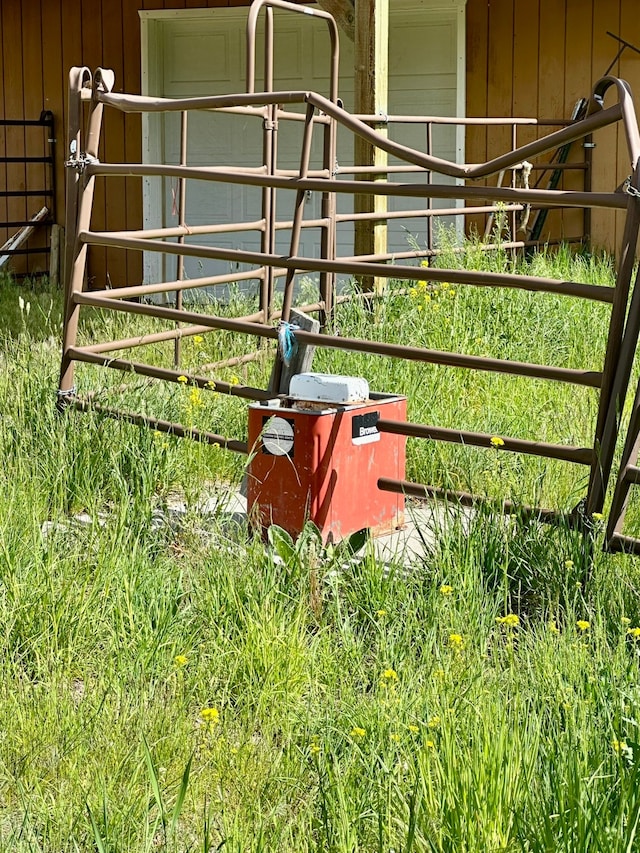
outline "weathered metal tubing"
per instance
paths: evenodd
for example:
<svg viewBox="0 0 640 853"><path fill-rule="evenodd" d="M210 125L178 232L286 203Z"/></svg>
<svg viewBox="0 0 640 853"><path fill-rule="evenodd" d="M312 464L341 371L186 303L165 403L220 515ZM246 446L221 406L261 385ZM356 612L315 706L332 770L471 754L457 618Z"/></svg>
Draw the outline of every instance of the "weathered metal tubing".
<svg viewBox="0 0 640 853"><path fill-rule="evenodd" d="M474 447L493 448L492 440L496 437L489 434L404 422L381 419L376 423L379 431L414 437L460 444ZM508 451L539 456L585 465L591 465L593 458L593 449L527 440L504 436L500 436L501 444L498 451Z"/></svg>
<svg viewBox="0 0 640 853"><path fill-rule="evenodd" d="M329 31L331 47L330 94L332 101L337 101L338 93L339 47L339 39L337 26L335 20L330 14L319 9L296 5L285 0L256 0L250 8L247 22L246 35L247 52L246 61L246 87L248 94L255 91L255 37L258 16L262 7L266 5L276 8L284 9L296 13L308 14L326 21Z"/></svg>
<svg viewBox="0 0 640 853"><path fill-rule="evenodd" d="M594 445L599 455L592 468L588 492L589 496L587 511L591 513L602 511L619 428L618 418L624 404L631 367L640 329L638 310L640 303L640 292L637 275L632 302L632 311L627 314L628 297L635 263L635 249L640 231L640 199L629 195L628 207L613 306L609 327L603 372L603 384L595 431ZM640 181L640 171L636 170L634 185ZM628 327L625 333L625 321Z"/></svg>
<svg viewBox="0 0 640 853"><path fill-rule="evenodd" d="M570 383L585 387L600 388L601 372L488 358L388 343L375 342L364 339L328 336L299 330L295 335L300 342L326 348L342 349L429 363L537 378ZM77 293L74 298L76 303L108 308L129 313L205 325L210 327L273 339L277 338L277 331L274 327L227 318L216 317L185 311L178 312L174 309L137 303L114 302L93 296L89 293Z"/></svg>
<svg viewBox="0 0 640 853"><path fill-rule="evenodd" d="M180 424L109 407L79 398L71 398L66 405L72 408L85 412L95 412L103 416L109 417L152 429L156 431L182 438L186 437L201 443L216 445L228 450L244 454L248 453L247 443L202 430L192 427L186 427Z"/></svg>
<svg viewBox="0 0 640 853"><path fill-rule="evenodd" d="M223 274L194 279L180 281L176 280L144 285L131 286L91 291L95 294L111 300L129 299L161 293L172 292L179 289L187 290L214 287L231 283L248 280L260 279L262 270L258 269L235 273ZM286 271L275 269L274 275L284 275Z"/></svg>
<svg viewBox="0 0 640 853"><path fill-rule="evenodd" d="M299 172L301 178L306 177L311 151L315 107L308 105L301 149ZM293 225L291 231L289 255L294 258L298 253L305 200L305 190L298 190L296 196ZM293 298L293 287L296 269L289 268L285 281L282 315L283 321L288 322Z"/></svg>
<svg viewBox="0 0 640 853"><path fill-rule="evenodd" d="M427 198L491 199L497 201L525 203L542 203L552 206L583 207L587 205L598 208L625 210L627 203L624 194L597 192L589 193L561 190L531 190L484 186L471 186L439 184L421 185L397 183L388 184L379 182L330 180L307 178L280 178L276 176L257 175L240 172L223 172L205 167L186 167L152 164L109 164L93 163L87 166L87 172L96 176L149 176L184 177L207 181L236 183L251 186L271 186L276 189L305 190L351 194L366 192L398 197Z"/></svg>
<svg viewBox="0 0 640 853"><path fill-rule="evenodd" d="M251 222L223 224L195 225L181 225L163 228L140 230L136 229L124 232L131 236L142 239L156 239L204 235L219 233L231 233L249 231L262 231L265 227L265 218Z"/></svg>
<svg viewBox="0 0 640 853"><path fill-rule="evenodd" d="M533 517L549 523L560 523L564 521L571 525L572 515L550 509L533 507L516 503L509 500L493 500L486 497L465 492L406 481L387 478L378 478L378 488L384 491L392 492L419 499L437 499L457 503L463 506L472 507L485 504L504 514L515 514L521 517Z"/></svg>
<svg viewBox="0 0 640 853"><path fill-rule="evenodd" d="M495 287L511 287L517 289L546 292L589 299L607 303L613 303L615 289L593 285L537 277L462 270L438 269L434 268L357 262L339 259L333 260L311 259L300 257L272 256L232 249L221 249L191 244L179 247L174 244L120 237L118 232L98 232L82 231L78 238L86 244L135 249L145 251L149 250L174 254L181 251L192 256L257 264L270 264L301 271L326 271L359 275L372 275L389 278L432 281Z"/></svg>
<svg viewBox="0 0 640 853"><path fill-rule="evenodd" d="M90 352L78 347L71 347L69 355L76 360L142 376L178 383L181 375L179 371L122 359L115 359L103 354ZM257 401L270 399L272 395L266 391L248 386L235 384L200 376L188 375L188 381L190 386Z"/></svg>

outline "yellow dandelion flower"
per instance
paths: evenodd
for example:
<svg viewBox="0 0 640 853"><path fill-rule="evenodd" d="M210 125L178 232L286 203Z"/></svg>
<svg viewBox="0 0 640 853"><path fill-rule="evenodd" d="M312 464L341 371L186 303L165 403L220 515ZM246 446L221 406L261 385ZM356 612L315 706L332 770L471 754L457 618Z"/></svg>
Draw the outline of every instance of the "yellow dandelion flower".
<svg viewBox="0 0 640 853"><path fill-rule="evenodd" d="M593 514L592 512L592 519L597 522L601 521L605 518L604 517L603 513L598 512L594 512Z"/></svg>
<svg viewBox="0 0 640 853"><path fill-rule="evenodd" d="M626 633L635 639L636 639L640 638L640 627L635 627L633 628L628 628Z"/></svg>
<svg viewBox="0 0 640 853"><path fill-rule="evenodd" d="M564 565L567 570L574 568L574 561L570 559L566 559Z"/></svg>
<svg viewBox="0 0 640 853"><path fill-rule="evenodd" d="M451 595L453 591L453 587L449 585L445 584L444 584L442 585L441 585L439 590L440 592L443 596L447 596Z"/></svg>
<svg viewBox="0 0 640 853"><path fill-rule="evenodd" d="M420 290L426 290L428 286L427 282L423 280L421 280L418 282L418 286Z"/></svg>
<svg viewBox="0 0 640 853"><path fill-rule="evenodd" d="M627 745L625 741L621 741L614 738L611 743L613 750L618 754L623 751L627 749Z"/></svg>
<svg viewBox="0 0 640 853"><path fill-rule="evenodd" d="M383 682L389 683L398 681L398 675L396 671L392 668L388 668L383 671L382 676Z"/></svg>
<svg viewBox="0 0 640 853"><path fill-rule="evenodd" d="M219 450L221 446L219 442L215 442L212 444L212 448L216 450Z"/></svg>
<svg viewBox="0 0 640 853"><path fill-rule="evenodd" d="M376 616L379 618L386 616L388 611L386 609L382 608L376 611Z"/></svg>
<svg viewBox="0 0 640 853"><path fill-rule="evenodd" d="M508 614L502 617L496 617L496 621L497 623L505 625L506 628L513 629L519 625L519 617L515 614Z"/></svg>
<svg viewBox="0 0 640 853"><path fill-rule="evenodd" d="M182 384L186 384L188 381L188 377L184 375L181 375L177 377L177 382L178 382Z"/></svg>
<svg viewBox="0 0 640 853"><path fill-rule="evenodd" d="M413 733L414 734L418 733L420 730L418 725L414 724L409 724L408 727L409 732Z"/></svg>
<svg viewBox="0 0 640 853"><path fill-rule="evenodd" d="M321 747L317 744L316 743L312 743L309 748L312 755L316 755L321 752Z"/></svg>
<svg viewBox="0 0 640 853"><path fill-rule="evenodd" d="M215 390L216 386L216 382L210 380L206 382L205 387L206 388L210 390Z"/></svg>
<svg viewBox="0 0 640 853"><path fill-rule="evenodd" d="M425 747L430 748L434 748L435 745L433 740L426 740L425 743Z"/></svg>
<svg viewBox="0 0 640 853"><path fill-rule="evenodd" d="M174 657L174 662L176 666L181 667L186 666L188 659L186 655L182 654L179 654Z"/></svg>
<svg viewBox="0 0 640 853"><path fill-rule="evenodd" d="M363 727L354 726L350 733L352 737L359 738L364 738L366 735L366 731Z"/></svg>
<svg viewBox="0 0 640 853"><path fill-rule="evenodd" d="M434 715L428 720L427 724L428 728L432 729L440 727L441 720L438 715Z"/></svg>
<svg viewBox="0 0 640 853"><path fill-rule="evenodd" d="M409 289L409 294L412 298L413 297L417 296L418 292L418 290L414 287L413 287Z"/></svg>
<svg viewBox="0 0 640 853"><path fill-rule="evenodd" d="M206 722L211 725L216 724L219 720L219 712L217 708L211 707L204 707L200 712L200 717Z"/></svg>
<svg viewBox="0 0 640 853"><path fill-rule="evenodd" d="M200 335L195 335L193 338L194 343L198 345L203 343L204 338Z"/></svg>
<svg viewBox="0 0 640 853"><path fill-rule="evenodd" d="M505 442L504 441L501 437L497 436L492 436L490 440L490 442L491 446L496 448L504 446Z"/></svg>
<svg viewBox="0 0 640 853"><path fill-rule="evenodd" d="M449 636L449 644L454 648L459 650L463 647L464 641L462 635L455 633L451 633Z"/></svg>
<svg viewBox="0 0 640 853"><path fill-rule="evenodd" d="M203 404L202 394L199 388L195 387L191 389L189 396L189 401L190 405L197 408Z"/></svg>
<svg viewBox="0 0 640 853"><path fill-rule="evenodd" d="M396 733L391 733L390 736L390 740L392 740L394 742L399 742L400 740L400 735Z"/></svg>
<svg viewBox="0 0 640 853"><path fill-rule="evenodd" d="M234 375L229 379L230 384L234 385L238 385L240 382L239 376Z"/></svg>
<svg viewBox="0 0 640 853"><path fill-rule="evenodd" d="M579 620L575 623L580 631L584 632L588 631L590 627L590 623L588 621L584 620Z"/></svg>

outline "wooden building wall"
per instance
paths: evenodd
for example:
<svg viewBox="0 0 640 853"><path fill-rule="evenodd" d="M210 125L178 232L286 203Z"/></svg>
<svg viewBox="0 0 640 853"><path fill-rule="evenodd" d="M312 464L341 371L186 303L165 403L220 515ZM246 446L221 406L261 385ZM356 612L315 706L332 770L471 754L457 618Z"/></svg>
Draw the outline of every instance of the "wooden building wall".
<svg viewBox="0 0 640 853"><path fill-rule="evenodd" d="M608 30L639 46L640 24L635 0L467 0L467 115L568 117L578 97L588 95L592 82L600 77L617 53L618 44L605 34ZM138 9L211 7L247 5L243 0L87 0L2 0L0 7L0 118L37 118L43 109L52 109L57 121L58 221L64 221L64 172L67 74L71 65L104 66L115 69L117 91L140 92L140 24ZM96 198L94 228L139 227L142 217L140 185L135 179L110 183L108 200L99 186ZM600 134L594 156L593 189L612 189L630 172L622 134L611 130ZM141 126L139 117L110 115L103 156L112 161L140 159ZM107 273L112 286L140 280L140 259L113 252L107 258L94 255L91 268L97 284L104 285ZM479 162L511 145L509 131L470 132L467 141L467 162ZM621 225L611 213L596 213L593 220L594 243L614 249ZM640 100L640 55L627 50L611 72L627 79ZM34 180L36 167L0 165L0 185L25 185ZM35 146L22 129L0 132L0 157L8 147L22 144L29 155ZM32 214L21 200L0 199L0 221L6 217L18 219ZM577 214L573 211L549 220L560 234L572 231ZM566 186L580 185L581 177L566 178ZM530 129L519 136L523 142L530 138Z"/></svg>
<svg viewBox="0 0 640 853"><path fill-rule="evenodd" d="M467 114L471 116L534 116L551 119L570 117L577 99L589 96L593 82L601 78L617 54L620 44L607 35L607 30L640 48L640 20L637 0L475 0L467 0ZM630 174L630 164L622 128L608 128L594 136L596 147L593 152L592 186L594 190L613 190ZM505 149L510 143L509 130L469 133L466 156L467 162L481 162ZM614 250L620 240L623 215L604 211L595 211L592 220L593 245ZM610 73L628 80L635 95L637 111L640 115L640 54L626 49ZM550 214L548 223L557 236L570 236L579 230L581 214L575 211ZM580 189L583 176L574 172L565 174L563 187ZM522 129L518 141L527 142L533 138L534 129ZM583 154L580 146L575 146L570 159L582 160Z"/></svg>

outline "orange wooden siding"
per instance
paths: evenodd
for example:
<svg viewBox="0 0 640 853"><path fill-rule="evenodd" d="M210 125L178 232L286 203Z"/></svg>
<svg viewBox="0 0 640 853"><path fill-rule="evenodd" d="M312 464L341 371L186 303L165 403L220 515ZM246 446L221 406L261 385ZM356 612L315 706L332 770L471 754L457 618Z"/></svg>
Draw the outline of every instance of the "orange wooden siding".
<svg viewBox="0 0 640 853"><path fill-rule="evenodd" d="M599 78L617 53L618 44L606 35L607 29L639 46L640 24L635 0L467 0L467 115L569 117L578 98L588 95L593 81ZM94 0L80 4L75 0L2 0L0 7L0 118L37 118L43 108L53 111L57 124L57 210L60 223L64 216L64 171L66 123L66 95L68 71L72 65L103 66L115 69L117 91L140 92L140 22L138 10L207 7L246 6L246 0ZM93 228L140 227L143 218L140 180L120 179L110 182L107 194L102 181L97 183ZM593 170L593 189L613 189L630 173L623 135L615 129L598 133ZM107 111L102 156L111 160L141 160L141 124L139 116L121 116ZM97 286L139 281L141 274L140 257L113 250L92 255L90 274ZM511 130L499 129L472 129L467 135L467 162L479 162L506 149L511 143ZM595 212L592 225L594 244L614 249L621 234L621 218L607 212ZM635 92L640 93L640 55L627 50L611 72L627 79ZM0 166L0 190L9 182L22 187L38 178L41 167ZM552 214L547 221L557 236L568 236L580 229L580 215L576 211ZM0 157L8 145L22 146L26 155L39 153L23 129L0 131ZM33 215L22 200L0 200L0 219ZM567 187L581 186L582 175L569 173L563 178ZM518 132L518 142L527 142L538 132L529 128ZM582 149L576 150L575 158L583 159Z"/></svg>
<svg viewBox="0 0 640 853"><path fill-rule="evenodd" d="M467 0L467 114L471 116L493 115L534 116L551 119L570 117L578 98L589 96L593 83L602 77L621 46L606 34L608 30L640 48L640 19L637 14L637 0L529 0L525 3L502 0ZM614 190L631 171L623 132L616 127L597 132L593 156L592 185L594 190ZM606 211L595 211L592 220L593 246L615 249L621 237L623 216ZM467 137L467 162L480 162L497 153L508 143L504 133L470 131ZM627 48L610 73L628 80L640 106L640 55ZM582 218L576 210L552 213L546 221L554 236L571 236L579 230ZM561 186L579 189L582 185L582 176L576 172L566 172ZM574 146L570 159L582 161L584 152L580 146ZM531 129L518 132L518 141L529 142L532 133Z"/></svg>

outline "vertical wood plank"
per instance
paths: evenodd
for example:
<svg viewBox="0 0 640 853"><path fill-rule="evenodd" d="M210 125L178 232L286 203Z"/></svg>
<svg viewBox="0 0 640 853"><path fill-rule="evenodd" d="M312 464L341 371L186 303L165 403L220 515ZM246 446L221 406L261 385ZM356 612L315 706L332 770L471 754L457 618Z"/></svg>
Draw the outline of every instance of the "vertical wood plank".
<svg viewBox="0 0 640 853"><path fill-rule="evenodd" d="M17 2L1 3L4 70L5 113L6 119L24 119L24 83L22 71L22 24L20 4ZM25 142L25 128L8 127L6 131L6 156L24 156ZM7 191L24 191L26 184L26 172L24 164L7 164ZM24 221L27 217L27 208L24 197L20 198L7 198L7 221ZM24 259L18 256L12 260L11 267L21 273L25 269ZM15 232L16 228L8 230Z"/></svg>
<svg viewBox="0 0 640 853"><path fill-rule="evenodd" d="M471 117L487 116L488 76L488 48L489 4L488 0L467 0L466 13L466 114ZM487 129L480 126L471 126L466 129L465 140L465 160L469 163L481 163L487 159ZM485 216L480 216L469 217L466 226L469 233L483 233L485 228Z"/></svg>
<svg viewBox="0 0 640 853"><path fill-rule="evenodd" d="M4 100L4 55L2 34L0 30L0 117L6 118L6 114ZM0 191L7 191L7 176L5 164L0 163ZM0 127L0 157L6 156L6 131L4 127ZM0 196L0 223L6 222L7 199ZM0 245L4 244L9 236L6 229L0 225ZM1 8L0 10L0 29L2 24Z"/></svg>
<svg viewBox="0 0 640 853"><path fill-rule="evenodd" d="M23 51L24 107L25 118L30 120L39 118L44 106L42 54L42 33L41 29L40 0L31 0L30 4L23 4L22 13ZM25 155L29 157L42 157L49 153L46 141L49 132L42 128L28 128L25 133ZM34 163L26 165L26 187L31 190L44 190L47 184L47 170L43 164ZM26 257L26 268L28 272L40 273L48 269L48 259L46 253ZM28 243L28 248L33 249L47 247L49 227L36 228ZM32 216L45 205L51 209L53 202L44 196L27 200L28 217Z"/></svg>
<svg viewBox="0 0 640 853"><path fill-rule="evenodd" d="M489 11L488 52L488 78L487 115L497 117L510 117L513 112L513 69L514 65L513 48L514 4L508 0L492 0ZM496 126L488 128L487 141L487 157L491 158L510 150L512 145L511 128L507 126ZM494 178L490 183L496 183Z"/></svg>
<svg viewBox="0 0 640 853"><path fill-rule="evenodd" d="M620 35L620 0L611 0L607 2L596 0L594 7L591 70L592 85L602 77L616 55L619 47L618 43L606 35L607 31ZM603 129L594 134L594 140L596 147L593 152L592 185L594 191L613 191L618 184L616 159L619 131L617 125ZM624 219L624 215L613 211L595 210L592 215L593 245L595 249L605 249L613 252L617 247L616 236L618 220ZM620 72L619 63L609 72L617 76Z"/></svg>
<svg viewBox="0 0 640 853"><path fill-rule="evenodd" d="M64 67L62 57L62 40L60 0L46 0L41 6L42 55L43 79L43 106L54 114L56 145L56 210L58 223L64 222L64 161L66 157L66 140L65 95L69 70Z"/></svg>
<svg viewBox="0 0 640 853"><path fill-rule="evenodd" d="M375 115L388 112L388 35L389 7L388 0L355 0L355 47L354 96L356 113ZM386 222L379 223L355 222L355 253L368 255L387 252L387 231ZM387 162L386 153L357 136L354 142L354 161L356 165L371 165L384 166ZM386 197L356 195L354 201L354 212L378 212L383 214L387 211ZM362 289L382 291L387 280L367 278L360 281Z"/></svg>
<svg viewBox="0 0 640 853"><path fill-rule="evenodd" d="M123 41L124 47L123 68L124 91L137 93L141 92L140 46L140 20L137 10L137 0L122 0L123 20ZM142 158L142 124L140 115L124 115L125 150L124 154L126 162L140 162ZM141 179L125 178L126 209L127 213L126 228L141 228L143 223L142 202L142 183ZM142 255L138 252L128 252L126 258L126 272L128 284L142 281Z"/></svg>
<svg viewBox="0 0 640 853"><path fill-rule="evenodd" d="M124 91L124 62L122 0L111 0L104 6L103 25L103 52L109 66L115 73L115 91L120 92ZM107 162L122 163L125 158L125 134L124 115L117 110L105 110L102 129L104 157ZM125 179L121 177L105 178L105 196L107 201L105 221L108 230L121 230L127 220ZM96 282L100 287L109 286L117 287L126 284L126 255L124 250L107 249L107 268L103 279Z"/></svg>
<svg viewBox="0 0 640 853"><path fill-rule="evenodd" d="M541 118L564 118L564 91L563 82L565 66L565 18L566 0L540 0L539 46L540 56L538 75L538 86L539 90L538 109ZM550 211L545 223L545 227L541 236L543 241L559 235L562 225L561 213L557 211ZM549 177L547 173L539 186L546 187ZM544 132L548 132L550 128L543 128Z"/></svg>
<svg viewBox="0 0 640 853"><path fill-rule="evenodd" d="M589 73L592 38L592 26L593 0L566 0L565 59L564 90L564 118L572 116L577 100L589 96L592 84ZM562 217L563 237L568 238L581 235L583 227L583 213L578 210L565 210ZM576 171L565 171L561 186L565 189L581 190L584 185L584 174ZM569 161L579 162L584 160L585 152L582 141L573 144L569 156Z"/></svg>

